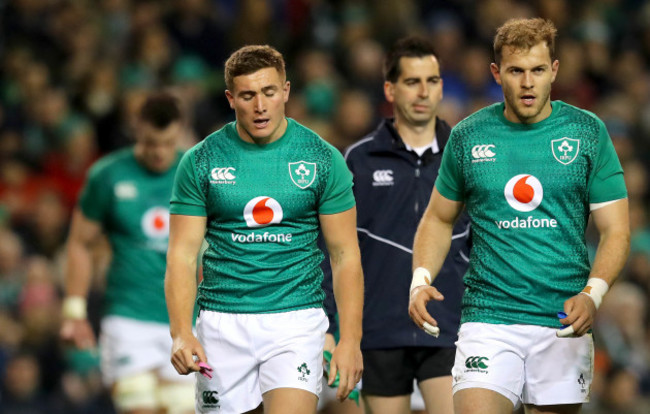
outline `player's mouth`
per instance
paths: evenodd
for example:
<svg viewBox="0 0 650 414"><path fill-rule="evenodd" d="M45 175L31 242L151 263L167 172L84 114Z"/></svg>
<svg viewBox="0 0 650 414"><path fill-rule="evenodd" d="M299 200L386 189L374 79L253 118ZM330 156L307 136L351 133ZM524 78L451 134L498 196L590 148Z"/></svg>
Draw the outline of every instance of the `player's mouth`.
<svg viewBox="0 0 650 414"><path fill-rule="evenodd" d="M269 125L270 121L270 119L266 118L258 118L260 119L255 119L254 122L255 128L259 129L263 129L267 127Z"/></svg>
<svg viewBox="0 0 650 414"><path fill-rule="evenodd" d="M425 112L429 110L429 105L423 104L415 104L414 103L413 108L416 112Z"/></svg>
<svg viewBox="0 0 650 414"><path fill-rule="evenodd" d="M535 95L529 94L525 94L520 97L521 102L526 106L530 107L531 106L535 104L536 99Z"/></svg>

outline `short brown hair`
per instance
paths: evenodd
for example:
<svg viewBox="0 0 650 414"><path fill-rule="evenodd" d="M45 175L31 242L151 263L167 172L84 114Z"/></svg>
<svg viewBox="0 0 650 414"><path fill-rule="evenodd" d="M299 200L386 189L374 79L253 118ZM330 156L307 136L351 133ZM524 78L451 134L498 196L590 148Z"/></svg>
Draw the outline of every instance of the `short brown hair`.
<svg viewBox="0 0 650 414"><path fill-rule="evenodd" d="M225 81L227 89L232 90L234 86L233 79L238 76L250 74L262 69L271 67L275 68L282 77L286 76L285 63L282 54L272 47L267 45L249 45L241 48L234 52L228 59L225 64Z"/></svg>
<svg viewBox="0 0 650 414"><path fill-rule="evenodd" d="M555 61L555 39L557 35L557 30L554 24L549 20L541 18L532 18L528 19L520 18L514 18L507 21L497 29L493 45L495 62L499 64L501 60L503 46L513 47L517 49L528 50L541 42L546 42L550 52L551 59Z"/></svg>

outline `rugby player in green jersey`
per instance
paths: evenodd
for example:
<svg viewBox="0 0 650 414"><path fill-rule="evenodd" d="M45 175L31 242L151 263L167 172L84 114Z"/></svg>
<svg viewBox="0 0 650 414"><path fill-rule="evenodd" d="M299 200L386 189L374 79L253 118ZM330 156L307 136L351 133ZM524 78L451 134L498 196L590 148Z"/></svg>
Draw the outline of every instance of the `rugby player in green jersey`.
<svg viewBox="0 0 650 414"><path fill-rule="evenodd" d="M270 46L247 46L233 53L225 63L226 96L236 116L236 121L211 134L185 154L179 166L171 199L170 240L167 263L166 294L173 340L172 363L180 374L201 371L199 364L208 364L213 370L197 376L196 410L201 413L216 412L315 413L321 385L323 349L328 322L323 309L322 272L319 265L323 257L315 241L321 230L331 257L335 294L339 310L341 339L333 354L330 381L340 374L337 397L343 401L361 378L362 362L360 348L363 299L363 278L356 232L356 212L351 175L340 152L313 132L284 115L290 89L282 55ZM208 246L203 257L203 280L198 287L197 337L192 334L192 308L197 297L196 258L204 236Z"/></svg>
<svg viewBox="0 0 650 414"><path fill-rule="evenodd" d="M490 66L495 80L502 88L505 101L480 110L459 123L452 131L431 199L417 231L414 244L414 271L409 312L415 324L429 331L438 324L425 308L426 301L445 299L430 283L436 275L449 248L452 225L464 204L472 220L473 245L462 306L461 326L452 376L455 414L504 414L523 403L526 413L577 413L588 399L593 372L593 341L590 331L598 305L624 265L629 249L628 203L622 168L603 122L593 114L560 101L550 101L550 90L559 66L554 53L556 30L552 22L541 19L511 19L497 30L494 44L495 62ZM584 235L590 214L601 237L594 262L590 267Z"/></svg>
<svg viewBox="0 0 650 414"><path fill-rule="evenodd" d="M193 413L194 383L186 377L178 375L168 362L168 350L173 345L169 335L169 321L164 296L165 259L169 229L169 202L175 172L181 157L177 144L184 131L184 124L177 99L165 91L147 97L139 113L134 132L136 146L117 151L99 160L90 170L73 217L67 247L67 262L65 278L66 298L63 305L62 337L80 348L95 347L95 338L86 316L86 299L93 272L93 246L103 232L111 244L112 257L107 277L104 315L101 322L100 348L102 374L105 382L111 389L115 407L121 413Z"/></svg>

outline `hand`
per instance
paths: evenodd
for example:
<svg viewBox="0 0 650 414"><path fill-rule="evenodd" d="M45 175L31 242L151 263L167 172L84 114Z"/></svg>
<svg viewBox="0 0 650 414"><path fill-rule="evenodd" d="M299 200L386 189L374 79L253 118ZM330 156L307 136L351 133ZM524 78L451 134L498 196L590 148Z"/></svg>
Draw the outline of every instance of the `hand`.
<svg viewBox="0 0 650 414"><path fill-rule="evenodd" d="M444 297L435 287L422 285L414 288L410 293L409 308L409 315L416 325L431 335L436 336L440 333L438 328L436 333L437 322L429 313L426 308L427 303L431 300L443 301Z"/></svg>
<svg viewBox="0 0 650 414"><path fill-rule="evenodd" d="M63 341L71 344L77 348L82 350L95 348L96 344L96 339L92 327L87 319L64 319L60 332L60 336Z"/></svg>
<svg viewBox="0 0 650 414"><path fill-rule="evenodd" d="M578 337L583 336L593 325L596 309L594 302L587 294L578 294L565 301L564 306L564 311L567 317L559 321L564 325L569 325L571 326L558 331L558 337L569 337L567 336Z"/></svg>
<svg viewBox="0 0 650 414"><path fill-rule="evenodd" d="M196 337L190 333L189 334L177 336L173 340L171 361L173 366L179 374L186 375L193 372L198 372L201 368L198 363L202 362L206 363L208 362L203 348Z"/></svg>
<svg viewBox="0 0 650 414"><path fill-rule="evenodd" d="M341 340L334 350L330 364L330 374L328 380L328 385L332 384L336 378L338 371L339 377L339 384L336 397L341 402L345 400L356 385L360 381L363 370L363 365L362 356L359 343L347 342Z"/></svg>

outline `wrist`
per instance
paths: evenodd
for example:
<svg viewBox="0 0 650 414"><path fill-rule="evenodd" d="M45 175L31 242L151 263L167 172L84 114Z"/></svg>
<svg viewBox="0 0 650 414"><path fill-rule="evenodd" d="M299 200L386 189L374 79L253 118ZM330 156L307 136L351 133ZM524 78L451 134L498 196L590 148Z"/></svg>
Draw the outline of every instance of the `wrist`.
<svg viewBox="0 0 650 414"><path fill-rule="evenodd" d="M62 315L64 319L68 319L77 320L87 319L87 302L85 297L79 296L68 296L64 298L62 305Z"/></svg>
<svg viewBox="0 0 650 414"><path fill-rule="evenodd" d="M579 293L589 296L593 301L596 309L598 309L601 303L604 296L607 292L609 288L608 283L604 279L593 277L589 278L586 287Z"/></svg>
<svg viewBox="0 0 650 414"><path fill-rule="evenodd" d="M429 286L431 283L431 274L426 268L422 267L417 267L413 272L412 280L409 292L412 292L416 288L422 286Z"/></svg>

